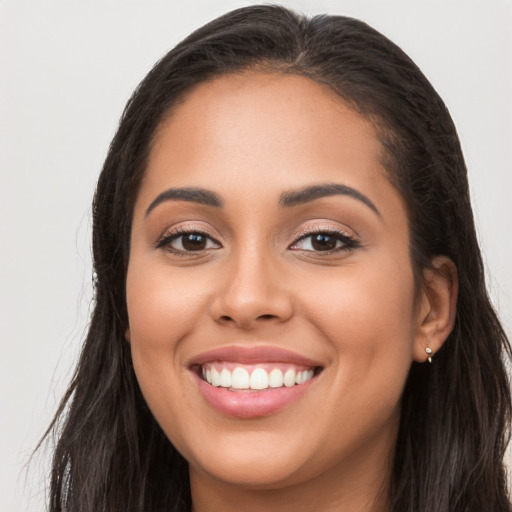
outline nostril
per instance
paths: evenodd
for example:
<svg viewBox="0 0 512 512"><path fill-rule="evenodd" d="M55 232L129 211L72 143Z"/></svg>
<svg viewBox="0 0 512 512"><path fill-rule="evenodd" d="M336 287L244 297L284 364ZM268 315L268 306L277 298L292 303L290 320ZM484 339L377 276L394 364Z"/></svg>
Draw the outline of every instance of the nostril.
<svg viewBox="0 0 512 512"><path fill-rule="evenodd" d="M217 321L226 324L234 323L239 324L246 327L253 322L264 321L269 321L273 320L278 319L278 315L268 314L264 314L258 316L252 320L242 318L237 320L235 317L228 315L223 315L219 317Z"/></svg>
<svg viewBox="0 0 512 512"><path fill-rule="evenodd" d="M269 314L265 314L257 317L257 319L268 320L275 319L276 317L276 315ZM231 317L232 316L227 315L223 315L218 319L225 322L230 322L235 320Z"/></svg>

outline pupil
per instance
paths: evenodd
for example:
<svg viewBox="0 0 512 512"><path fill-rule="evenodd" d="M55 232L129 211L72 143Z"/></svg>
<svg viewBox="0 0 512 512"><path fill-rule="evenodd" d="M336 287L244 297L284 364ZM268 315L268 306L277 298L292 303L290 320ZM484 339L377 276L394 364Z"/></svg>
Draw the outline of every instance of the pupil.
<svg viewBox="0 0 512 512"><path fill-rule="evenodd" d="M324 234L318 234L313 237L312 241L312 245L315 250L322 251L331 250L335 248L336 244L336 238L330 235Z"/></svg>
<svg viewBox="0 0 512 512"><path fill-rule="evenodd" d="M206 244L206 237L200 234L191 233L184 236L182 242L184 249L189 250L201 250L205 248Z"/></svg>

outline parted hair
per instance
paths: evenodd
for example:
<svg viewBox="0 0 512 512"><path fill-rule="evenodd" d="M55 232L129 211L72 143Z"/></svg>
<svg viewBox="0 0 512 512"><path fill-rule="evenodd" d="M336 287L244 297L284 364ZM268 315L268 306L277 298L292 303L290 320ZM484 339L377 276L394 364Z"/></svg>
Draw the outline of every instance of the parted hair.
<svg viewBox="0 0 512 512"><path fill-rule="evenodd" d="M93 261L95 276L95 295L91 320L75 373L46 436L55 440L49 497L50 512L149 512L190 511L191 505L188 465L162 431L146 405L137 382L125 333L128 324L125 289L133 208L157 127L178 101L196 85L218 76L254 69L306 76L331 88L356 111L372 122L385 150L384 164L390 179L404 198L409 218L411 263L416 275L416 285L421 287L421 275L436 255L451 257L458 270L459 292L455 327L431 365L412 363L401 401L401 418L389 490L393 512L511 512L503 457L508 440L511 409L510 390L504 360L510 357L510 345L488 297L468 191L467 172L454 124L444 103L412 60L395 44L363 22L343 16L320 15L310 18L281 7L266 5L233 10L198 29L164 56L141 82L125 108L99 178L93 204Z"/></svg>

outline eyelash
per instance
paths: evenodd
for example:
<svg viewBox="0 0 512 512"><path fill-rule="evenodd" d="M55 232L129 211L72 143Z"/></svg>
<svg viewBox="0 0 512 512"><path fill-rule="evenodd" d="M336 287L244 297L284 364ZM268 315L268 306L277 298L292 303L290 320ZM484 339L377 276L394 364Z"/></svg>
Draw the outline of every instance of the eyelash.
<svg viewBox="0 0 512 512"><path fill-rule="evenodd" d="M157 249L163 248L168 252L180 256L188 256L195 253L200 253L207 249L196 250L198 251L176 249L171 246L171 243L176 240L187 235L199 235L203 237L208 241L212 241L219 246L221 244L208 233L197 229L183 228L178 228L160 238L155 247Z"/></svg>
<svg viewBox="0 0 512 512"><path fill-rule="evenodd" d="M292 250L303 250L306 252L313 252L318 254L327 255L348 251L358 248L361 245L352 237L340 230L316 228L311 230L304 230L288 248ZM200 249L196 251L190 250L175 249L171 245L172 242L187 235L198 235L204 237L209 241L219 245L221 244L208 233L199 230L184 228L178 228L160 238L155 247L157 249L164 249L173 254L180 256L187 256L196 253L200 253L211 248ZM309 250L294 248L298 243L316 235L324 235L335 238L336 243L341 241L342 245L331 250Z"/></svg>
<svg viewBox="0 0 512 512"><path fill-rule="evenodd" d="M300 242L316 235L325 235L329 237L334 237L336 243L340 241L342 245L331 250L304 250L307 252L313 252L317 254L327 255L326 256L342 252L350 251L361 246L358 241L343 231L330 228L320 228L307 229L302 232L289 248L293 250L302 250L293 248Z"/></svg>

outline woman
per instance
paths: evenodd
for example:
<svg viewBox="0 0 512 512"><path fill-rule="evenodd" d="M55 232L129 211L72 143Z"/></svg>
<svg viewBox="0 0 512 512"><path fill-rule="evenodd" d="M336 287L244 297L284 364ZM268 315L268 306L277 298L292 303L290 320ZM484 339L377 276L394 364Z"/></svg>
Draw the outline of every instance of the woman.
<svg viewBox="0 0 512 512"><path fill-rule="evenodd" d="M510 510L503 465L510 415L510 393L502 359L511 349L487 296L467 188L466 171L455 129L445 106L420 71L399 48L365 24L348 18L323 16L307 19L280 7L264 6L235 10L196 31L161 60L147 76L128 103L101 174L94 203L93 242L96 283L95 308L77 371L54 421L59 437L54 457L50 510L191 510L262 510L453 511Z"/></svg>

